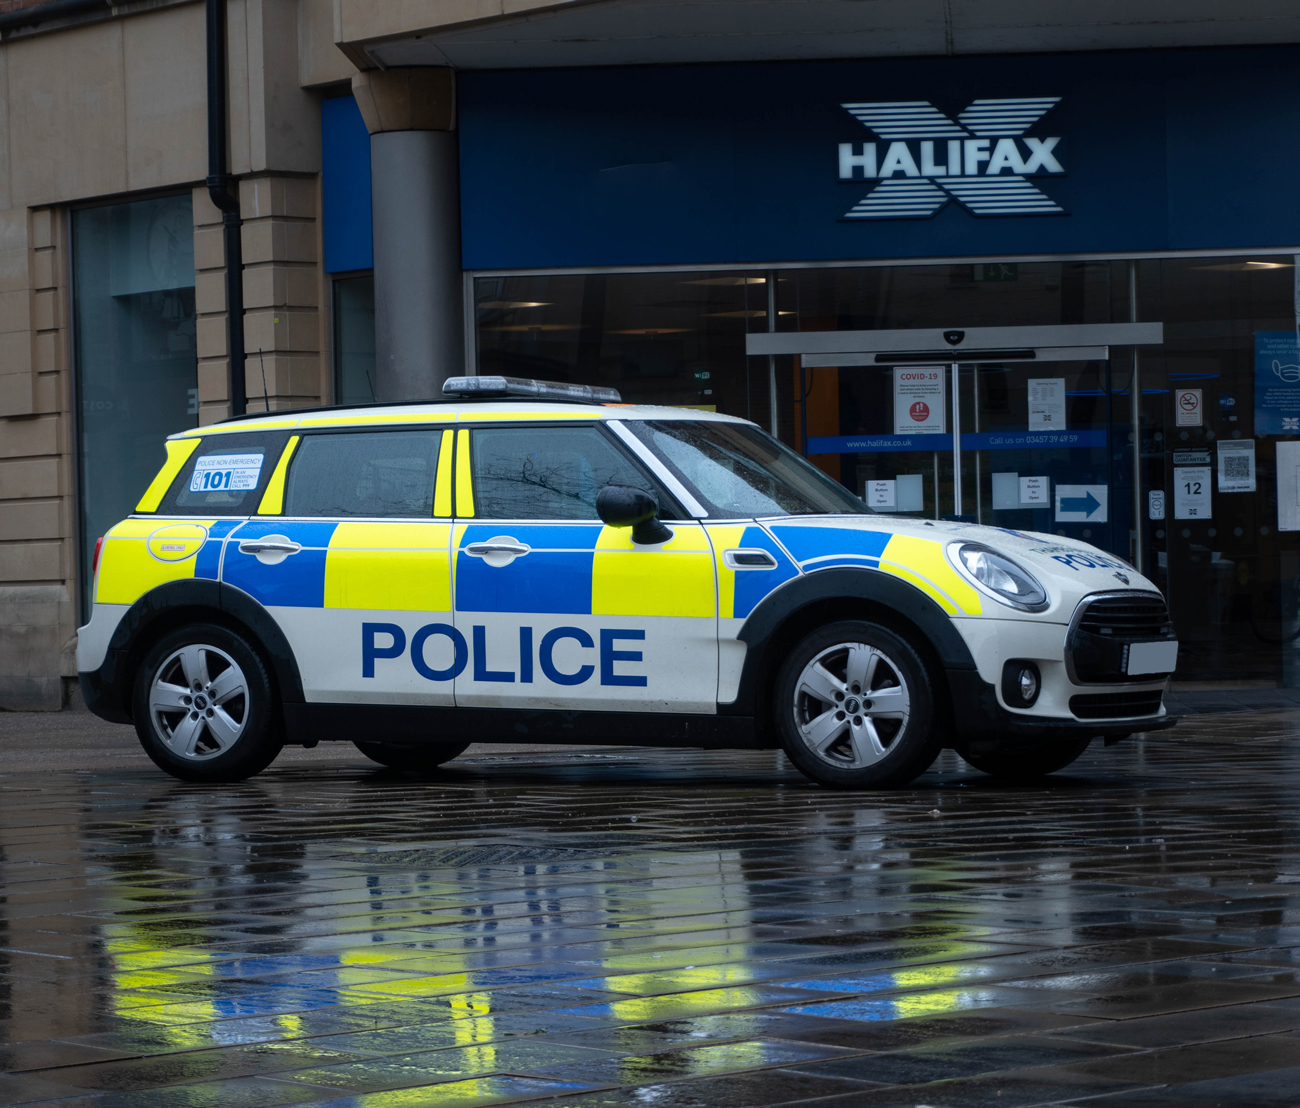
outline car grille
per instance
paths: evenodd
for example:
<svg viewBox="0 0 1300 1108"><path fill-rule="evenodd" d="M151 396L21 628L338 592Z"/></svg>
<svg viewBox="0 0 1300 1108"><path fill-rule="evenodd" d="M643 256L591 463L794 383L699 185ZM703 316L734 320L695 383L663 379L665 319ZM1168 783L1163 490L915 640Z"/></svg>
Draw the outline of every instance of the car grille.
<svg viewBox="0 0 1300 1108"><path fill-rule="evenodd" d="M1088 602L1077 626L1079 630L1098 635L1106 635L1141 641L1173 637L1173 629L1163 597L1145 595L1132 597L1101 597Z"/></svg>
<svg viewBox="0 0 1300 1108"><path fill-rule="evenodd" d="M1075 682L1114 684L1158 680L1160 675L1128 676L1125 672L1126 645L1133 643L1175 639L1176 635L1163 596L1150 594L1118 594L1086 599L1066 643L1067 661Z"/></svg>
<svg viewBox="0 0 1300 1108"><path fill-rule="evenodd" d="M1156 715L1160 711L1163 692L1158 689L1153 691L1100 694L1081 694L1071 697L1069 704L1071 712L1079 719L1116 719Z"/></svg>

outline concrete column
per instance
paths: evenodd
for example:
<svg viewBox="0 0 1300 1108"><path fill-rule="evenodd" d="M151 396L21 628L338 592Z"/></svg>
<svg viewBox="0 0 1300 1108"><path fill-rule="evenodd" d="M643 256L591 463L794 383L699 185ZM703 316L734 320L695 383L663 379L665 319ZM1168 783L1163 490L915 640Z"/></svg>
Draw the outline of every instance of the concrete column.
<svg viewBox="0 0 1300 1108"><path fill-rule="evenodd" d="M354 93L371 135L377 399L393 401L436 397L445 378L463 373L464 350L458 160L455 130L454 71L445 68L423 67L362 72L353 78Z"/></svg>

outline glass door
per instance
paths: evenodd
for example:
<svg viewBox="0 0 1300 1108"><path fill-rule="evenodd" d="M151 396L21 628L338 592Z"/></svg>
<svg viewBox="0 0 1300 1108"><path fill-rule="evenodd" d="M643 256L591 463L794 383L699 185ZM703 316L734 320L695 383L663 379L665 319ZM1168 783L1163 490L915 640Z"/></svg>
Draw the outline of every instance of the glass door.
<svg viewBox="0 0 1300 1108"><path fill-rule="evenodd" d="M931 519L947 518L955 514L952 386L952 367L945 364L893 366L879 365L847 367L838 371L839 436L809 436L808 451L814 461L831 471L833 455L838 455L838 476L876 513Z"/></svg>
<svg viewBox="0 0 1300 1108"><path fill-rule="evenodd" d="M1109 359L1051 360L1052 351L1042 350L1031 360L963 364L957 367L961 415L959 501L953 514L980 523L1027 531L1045 532L1085 541L1131 560L1132 480L1131 448L1127 444L1127 423L1115 424L1126 412L1113 410Z"/></svg>

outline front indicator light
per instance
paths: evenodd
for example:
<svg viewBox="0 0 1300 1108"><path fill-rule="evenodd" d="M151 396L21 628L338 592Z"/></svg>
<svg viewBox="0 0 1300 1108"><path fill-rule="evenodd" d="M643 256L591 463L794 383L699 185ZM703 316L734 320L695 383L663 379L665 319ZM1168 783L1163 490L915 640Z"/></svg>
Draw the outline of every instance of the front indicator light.
<svg viewBox="0 0 1300 1108"><path fill-rule="evenodd" d="M1004 555L977 543L961 542L952 544L948 549L949 558L958 570L982 591L1003 603L1020 610L1034 612L1048 608L1048 599L1044 588L1030 572Z"/></svg>

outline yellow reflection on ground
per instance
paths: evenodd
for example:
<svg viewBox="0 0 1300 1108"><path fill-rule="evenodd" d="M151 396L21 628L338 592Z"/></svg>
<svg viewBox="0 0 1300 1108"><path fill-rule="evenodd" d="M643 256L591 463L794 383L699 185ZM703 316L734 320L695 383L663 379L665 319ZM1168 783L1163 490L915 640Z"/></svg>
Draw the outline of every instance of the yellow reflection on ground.
<svg viewBox="0 0 1300 1108"><path fill-rule="evenodd" d="M612 991L636 994L666 993L678 990L696 990L735 984L748 984L754 980L755 973L752 967L735 964L713 965L655 972L619 975L602 979L600 988Z"/></svg>
<svg viewBox="0 0 1300 1108"><path fill-rule="evenodd" d="M758 990L750 988L723 988L697 992L686 992L654 997L645 997L611 1002L608 1006L609 1011L620 1020L628 1022L660 1020L735 1008L751 1007L762 1003L763 997Z"/></svg>

